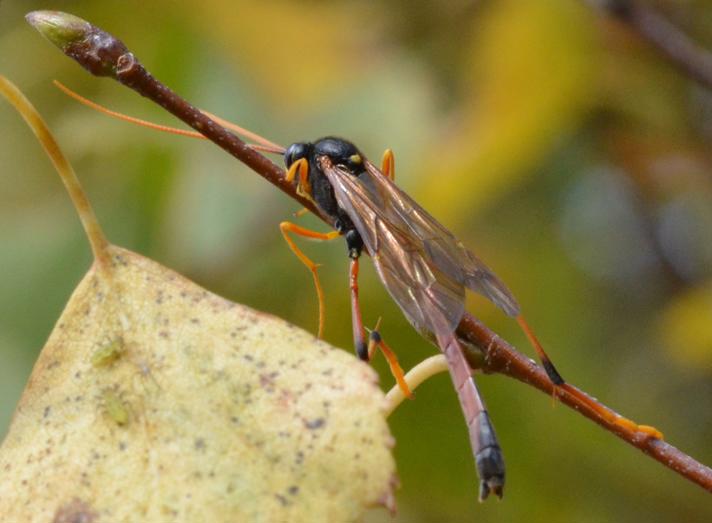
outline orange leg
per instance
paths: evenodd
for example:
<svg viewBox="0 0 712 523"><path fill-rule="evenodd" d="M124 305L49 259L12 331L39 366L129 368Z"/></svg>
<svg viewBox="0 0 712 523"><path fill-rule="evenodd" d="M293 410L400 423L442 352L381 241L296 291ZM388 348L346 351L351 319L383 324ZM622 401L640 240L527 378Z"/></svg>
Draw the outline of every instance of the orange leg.
<svg viewBox="0 0 712 523"><path fill-rule="evenodd" d="M398 386L406 397L413 400L413 394L406 382L404 372L399 363L396 355L392 349L382 339L378 330L378 323L376 328L370 332L368 353L370 358L377 347L381 350L389 365L392 374L396 380Z"/></svg>
<svg viewBox="0 0 712 523"><path fill-rule="evenodd" d="M380 348L388 363L392 374L405 396L412 399L413 395L404 377L404 372L398 362L396 355L382 339L378 331L380 323L380 318L375 329L371 331L368 346L365 344L365 329L363 325L358 296L358 284L359 262L358 257L353 257L351 260L349 277L352 312L352 321L354 341L355 348L359 358L365 361L369 361L375 351L376 347Z"/></svg>
<svg viewBox="0 0 712 523"><path fill-rule="evenodd" d="M336 230L328 233L322 233L301 227L290 222L284 222L280 223L280 229L291 250L299 259L312 273L317 293L319 308L319 316L318 337L322 339L325 320L325 311L323 291L318 277L317 270L318 265L313 262L299 249L294 241L289 235L291 233L307 238L323 241L331 240L340 236Z"/></svg>
<svg viewBox="0 0 712 523"><path fill-rule="evenodd" d="M522 315L518 315L516 319L529 341L535 350L547 374L554 385L559 386L565 383L563 379L556 369L526 321Z"/></svg>
<svg viewBox="0 0 712 523"><path fill-rule="evenodd" d="M382 173L387 177L394 181L395 177L395 170L394 155L391 149L385 149L382 159Z"/></svg>
<svg viewBox="0 0 712 523"><path fill-rule="evenodd" d="M369 361L370 355L365 339L365 330L363 324L360 308L358 294L358 284L359 262L358 257L351 258L349 277L349 285L351 302L352 318L352 324L354 344L355 350L359 358L364 361Z"/></svg>
<svg viewBox="0 0 712 523"><path fill-rule="evenodd" d="M286 182L292 182L298 175L298 180L297 193L302 196L311 197L311 187L308 180L309 167L306 159L302 158L292 164L288 169L285 176Z"/></svg>
<svg viewBox="0 0 712 523"><path fill-rule="evenodd" d="M645 425L639 425L607 408L592 399L578 389L567 383L563 379L556 369L526 321L520 314L516 319L531 344L534 348L549 378L555 386L554 394L555 398L560 391L564 391L585 404L600 416L610 422L618 425L626 429L642 433L651 438L662 439L663 435L660 431L653 427Z"/></svg>

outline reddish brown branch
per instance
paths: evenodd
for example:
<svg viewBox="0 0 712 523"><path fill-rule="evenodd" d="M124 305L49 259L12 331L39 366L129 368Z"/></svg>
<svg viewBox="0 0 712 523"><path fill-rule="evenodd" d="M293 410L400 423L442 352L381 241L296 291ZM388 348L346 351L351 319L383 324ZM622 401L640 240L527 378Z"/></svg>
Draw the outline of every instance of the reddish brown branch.
<svg viewBox="0 0 712 523"><path fill-rule="evenodd" d="M680 29L673 24L660 13L638 0L587 0L588 3L612 16L625 24L660 51L669 62L696 81L706 87L712 89L712 54L698 45Z"/></svg>
<svg viewBox="0 0 712 523"><path fill-rule="evenodd" d="M508 344L478 320L467 313L458 327L458 336L483 350L485 357L482 369L487 372L495 372L507 375L534 387L551 396L555 394L565 404L642 451L689 480L696 483L708 491L712 493L712 470L663 440L648 437L642 432L629 429L610 420L618 414L599 402L595 402L613 416L603 417L588 405L575 396L554 386L542 368Z"/></svg>
<svg viewBox="0 0 712 523"><path fill-rule="evenodd" d="M151 76L119 40L85 21L64 13L48 12L37 12L28 15L28 20L44 35L93 74L112 77L154 101L208 138L310 210L317 211L312 203L296 193L296 186L285 182L283 170L262 155L247 147L240 139L209 118ZM617 415L610 409L591 398L585 401L565 389L557 388L556 392L562 402L693 482L712 492L712 470L662 440L651 438L643 432L610 421ZM517 379L550 395L554 394L554 386L542 369L499 337L470 315L465 315L457 330L458 336L464 341L478 348L486 356L470 358L473 368L481 368L486 372L497 372Z"/></svg>

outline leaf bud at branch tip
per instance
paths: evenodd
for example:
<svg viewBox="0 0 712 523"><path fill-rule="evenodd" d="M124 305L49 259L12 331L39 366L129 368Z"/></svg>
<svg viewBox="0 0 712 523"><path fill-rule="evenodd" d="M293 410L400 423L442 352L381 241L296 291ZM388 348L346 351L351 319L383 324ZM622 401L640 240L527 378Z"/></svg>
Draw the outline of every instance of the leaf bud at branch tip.
<svg viewBox="0 0 712 523"><path fill-rule="evenodd" d="M116 77L116 67L120 59L130 54L125 45L115 37L84 20L71 14L55 11L33 11L26 15L26 20L45 37L51 42L61 49L63 53L72 58L94 75Z"/></svg>
<svg viewBox="0 0 712 523"><path fill-rule="evenodd" d="M92 29L92 25L88 22L76 16L58 11L51 11L45 10L29 12L26 17L27 22L40 32L44 37L64 51L70 45L79 41L83 40Z"/></svg>

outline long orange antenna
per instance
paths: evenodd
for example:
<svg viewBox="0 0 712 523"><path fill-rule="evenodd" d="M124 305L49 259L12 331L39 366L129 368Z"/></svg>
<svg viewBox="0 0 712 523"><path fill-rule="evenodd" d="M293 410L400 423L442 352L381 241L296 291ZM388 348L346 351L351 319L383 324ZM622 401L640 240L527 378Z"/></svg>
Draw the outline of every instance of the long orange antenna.
<svg viewBox="0 0 712 523"><path fill-rule="evenodd" d="M271 148L269 152L273 152L277 154L282 154L285 152L285 148L257 134L237 125L209 112L202 110L200 111L224 127L233 131L246 138L254 141L266 148Z"/></svg>
<svg viewBox="0 0 712 523"><path fill-rule="evenodd" d="M197 132L172 127L158 124L138 118L127 115L110 109L86 98L77 93L56 80L52 82L63 92L70 97L90 108L111 117L133 124L159 131L192 138L202 139L206 139L203 135ZM248 144L248 146L256 150L270 153L283 154L285 149L282 147L252 132L209 113L201 111L221 125L248 139L258 142L257 144Z"/></svg>

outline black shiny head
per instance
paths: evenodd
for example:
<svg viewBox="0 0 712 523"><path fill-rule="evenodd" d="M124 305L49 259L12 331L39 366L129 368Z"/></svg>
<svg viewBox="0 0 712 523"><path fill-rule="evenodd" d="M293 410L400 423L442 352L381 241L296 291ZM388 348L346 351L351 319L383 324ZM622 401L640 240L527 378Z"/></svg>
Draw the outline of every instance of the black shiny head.
<svg viewBox="0 0 712 523"><path fill-rule="evenodd" d="M284 161L287 168L288 168L296 161L302 158L309 160L308 156L312 145L308 143L294 143L287 148L284 154Z"/></svg>
<svg viewBox="0 0 712 523"><path fill-rule="evenodd" d="M357 175L364 171L364 158L360 151L352 143L342 139L333 137L325 137L315 142L313 146L315 156L325 156L329 157L333 164L342 166L347 168L352 174Z"/></svg>

